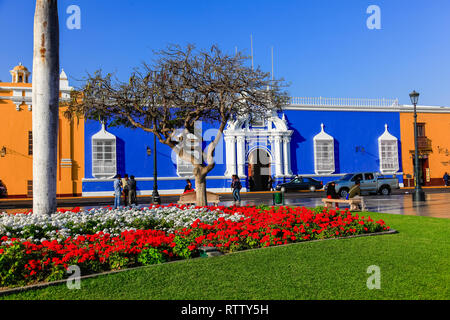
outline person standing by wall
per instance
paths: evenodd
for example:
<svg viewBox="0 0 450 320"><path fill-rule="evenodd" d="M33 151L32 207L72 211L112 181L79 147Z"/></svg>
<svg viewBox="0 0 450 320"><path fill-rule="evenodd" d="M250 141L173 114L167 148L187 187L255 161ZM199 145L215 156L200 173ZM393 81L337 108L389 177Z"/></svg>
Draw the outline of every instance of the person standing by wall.
<svg viewBox="0 0 450 320"><path fill-rule="evenodd" d="M137 201L136 190L137 189L135 177L132 174L128 182L128 189L129 187L128 196L128 204L131 205L137 205Z"/></svg>
<svg viewBox="0 0 450 320"><path fill-rule="evenodd" d="M114 209L117 209L119 206L120 208L121 189L122 186L121 177L120 175L117 175L115 180L114 181Z"/></svg>
<svg viewBox="0 0 450 320"><path fill-rule="evenodd" d="M445 186L449 186L449 176L447 172L446 171L443 177L444 183Z"/></svg>
<svg viewBox="0 0 450 320"><path fill-rule="evenodd" d="M129 186L128 184L129 182L128 174L126 174L125 174L123 179L122 177L122 184L123 192L124 202L123 200L124 206L128 206L128 202Z"/></svg>
<svg viewBox="0 0 450 320"><path fill-rule="evenodd" d="M231 187L235 205L240 206L240 200L241 202L240 194L240 190L242 187L239 177L237 175L233 175Z"/></svg>

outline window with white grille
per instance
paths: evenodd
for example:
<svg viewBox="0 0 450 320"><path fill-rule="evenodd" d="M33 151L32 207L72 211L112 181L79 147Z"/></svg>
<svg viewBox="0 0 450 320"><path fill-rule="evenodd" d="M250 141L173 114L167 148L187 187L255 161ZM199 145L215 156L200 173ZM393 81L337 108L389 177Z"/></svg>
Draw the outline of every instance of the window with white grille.
<svg viewBox="0 0 450 320"><path fill-rule="evenodd" d="M334 148L334 141L324 140L315 140L315 172L318 174L332 173L335 171Z"/></svg>
<svg viewBox="0 0 450 320"><path fill-rule="evenodd" d="M116 142L111 140L93 140L93 163L92 167L93 171L93 176L97 178L111 178L115 176L117 171L116 168Z"/></svg>
<svg viewBox="0 0 450 320"><path fill-rule="evenodd" d="M378 140L379 146L380 168L380 172L383 174L392 174L396 173L399 169L398 148L398 139L390 134L387 129L387 125L385 125L385 131L382 136L380 136Z"/></svg>
<svg viewBox="0 0 450 320"><path fill-rule="evenodd" d="M334 173L335 169L334 143L334 138L324 132L324 126L325 125L321 124L322 129L320 133L314 137L314 166L316 174L329 174Z"/></svg>
<svg viewBox="0 0 450 320"><path fill-rule="evenodd" d="M102 130L96 134L92 138L92 176L99 179L104 179L113 178L117 173L116 141L116 137L110 133L106 132L104 126L102 126Z"/></svg>
<svg viewBox="0 0 450 320"><path fill-rule="evenodd" d="M385 171L389 171L396 170L398 166L398 152L397 143L393 141L382 141L380 146L381 150L381 172Z"/></svg>

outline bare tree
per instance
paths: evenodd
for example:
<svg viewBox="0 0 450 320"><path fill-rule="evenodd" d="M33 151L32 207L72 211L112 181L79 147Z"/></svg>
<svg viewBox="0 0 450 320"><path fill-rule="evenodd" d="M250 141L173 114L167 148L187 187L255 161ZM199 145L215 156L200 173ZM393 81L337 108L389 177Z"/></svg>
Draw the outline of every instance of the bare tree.
<svg viewBox="0 0 450 320"><path fill-rule="evenodd" d="M33 214L50 214L56 211L56 186L57 164L57 139L59 108L59 26L57 6L57 0L36 0L34 24L34 42L32 92L33 107L32 116L33 144Z"/></svg>
<svg viewBox="0 0 450 320"><path fill-rule="evenodd" d="M216 45L207 50L196 50L194 45L183 47L171 45L167 49L156 52L156 59L151 65L145 64L131 75L128 84L114 79L112 74L103 75L100 70L89 76L81 90L73 92L73 98L65 115L69 118L76 114L93 119L102 119L114 125L123 125L138 128L156 135L160 142L171 147L180 158L193 164L193 173L197 195L197 205L202 206L207 204L206 191L206 176L215 167L214 152L228 121L250 115L258 117L267 117L269 111L281 108L287 101L287 94L282 91L282 80L270 80L270 74L262 72L259 68L255 70L245 65L248 58L239 53L230 56L222 52ZM197 120L217 125L218 134L204 150L201 146L192 151L187 141L194 136L198 141L202 141L201 133L196 130ZM177 138L180 129L183 134Z"/></svg>

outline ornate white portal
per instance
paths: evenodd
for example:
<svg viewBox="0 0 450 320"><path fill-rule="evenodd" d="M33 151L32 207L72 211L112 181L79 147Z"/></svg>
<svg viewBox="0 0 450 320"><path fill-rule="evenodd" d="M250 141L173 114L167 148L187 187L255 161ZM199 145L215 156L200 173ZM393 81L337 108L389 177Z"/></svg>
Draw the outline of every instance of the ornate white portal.
<svg viewBox="0 0 450 320"><path fill-rule="evenodd" d="M241 178L247 178L246 169L248 163L248 159L251 152L257 149L262 149L268 152L271 160L271 173L277 178L292 177L290 153L290 142L293 131L288 129L287 123L284 113L281 120L275 111L264 121L256 121L252 124L249 117L243 118L229 123L224 133L224 138L226 145L226 169L225 176L230 177L235 173Z"/></svg>

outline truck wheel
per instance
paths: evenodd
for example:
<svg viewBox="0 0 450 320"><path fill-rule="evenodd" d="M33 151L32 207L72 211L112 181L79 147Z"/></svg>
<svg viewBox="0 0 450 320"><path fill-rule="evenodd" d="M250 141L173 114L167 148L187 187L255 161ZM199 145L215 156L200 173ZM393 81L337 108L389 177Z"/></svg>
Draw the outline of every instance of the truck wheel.
<svg viewBox="0 0 450 320"><path fill-rule="evenodd" d="M347 193L348 195L349 189L347 188L343 188L339 190L339 194L341 198L346 199Z"/></svg>
<svg viewBox="0 0 450 320"><path fill-rule="evenodd" d="M312 192L315 192L316 189L315 186L310 186L309 190Z"/></svg>
<svg viewBox="0 0 450 320"><path fill-rule="evenodd" d="M390 195L391 191L389 187L387 186L382 186L380 189L380 194L383 195Z"/></svg>

